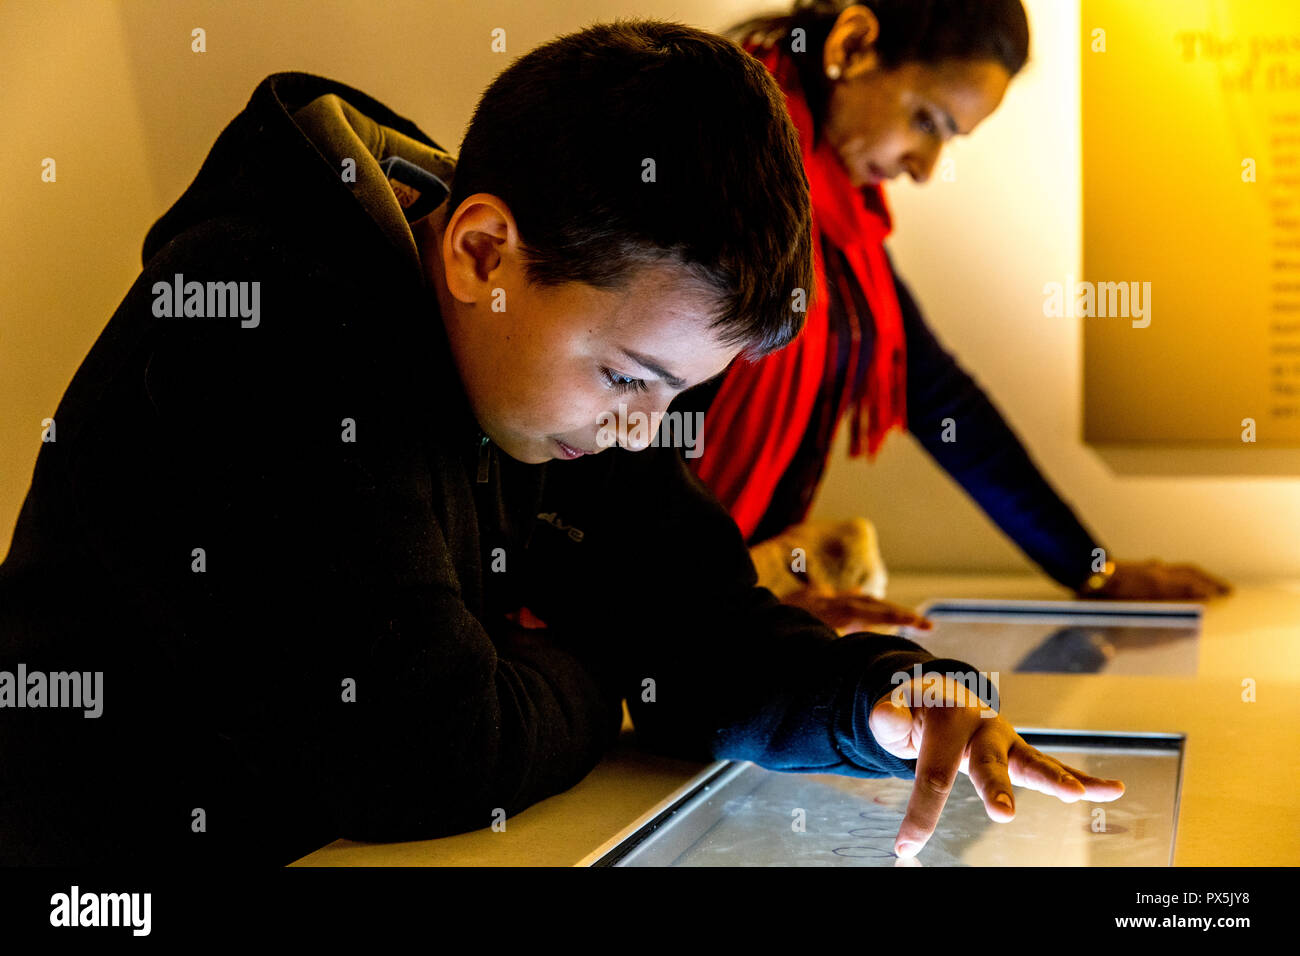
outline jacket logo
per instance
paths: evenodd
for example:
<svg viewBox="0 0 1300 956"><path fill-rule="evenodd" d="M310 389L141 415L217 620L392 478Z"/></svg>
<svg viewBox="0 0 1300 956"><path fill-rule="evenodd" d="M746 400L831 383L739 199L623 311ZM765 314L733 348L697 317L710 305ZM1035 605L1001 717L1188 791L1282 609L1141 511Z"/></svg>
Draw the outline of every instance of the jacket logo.
<svg viewBox="0 0 1300 956"><path fill-rule="evenodd" d="M557 513L552 512L550 513L539 513L537 516L538 519L545 522L562 531L566 531L571 540L577 542L581 542L584 536L584 532L577 528L567 524L559 517Z"/></svg>

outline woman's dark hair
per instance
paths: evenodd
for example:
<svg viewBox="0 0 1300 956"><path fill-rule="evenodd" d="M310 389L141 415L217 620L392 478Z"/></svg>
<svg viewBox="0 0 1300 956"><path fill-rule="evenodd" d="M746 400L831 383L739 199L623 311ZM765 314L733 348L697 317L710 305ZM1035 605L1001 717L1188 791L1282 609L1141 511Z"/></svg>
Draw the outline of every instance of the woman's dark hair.
<svg viewBox="0 0 1300 956"><path fill-rule="evenodd" d="M1021 0L856 0L857 4L870 8L881 26L874 48L884 69L893 69L911 61L934 66L946 60L993 60L1003 66L1012 78L1024 67L1029 55L1029 26ZM836 18L855 0L797 0L788 13L754 18L729 29L726 34L740 41L753 34L781 38L786 52L791 52L787 38L796 29L803 29L804 51L794 56L799 83L807 100L818 137L824 125L830 87L823 70L823 47Z"/></svg>
<svg viewBox="0 0 1300 956"><path fill-rule="evenodd" d="M619 288L642 266L658 262L680 266L717 299L711 323L721 340L755 358L786 344L801 330L805 316L795 289L813 289L810 198L797 134L784 107L784 94L762 65L731 40L676 23L626 19L557 38L517 59L495 79L480 99L460 150L449 199L451 210L477 191L499 196L509 206L520 232L528 281L545 286L577 281L603 288Z"/></svg>

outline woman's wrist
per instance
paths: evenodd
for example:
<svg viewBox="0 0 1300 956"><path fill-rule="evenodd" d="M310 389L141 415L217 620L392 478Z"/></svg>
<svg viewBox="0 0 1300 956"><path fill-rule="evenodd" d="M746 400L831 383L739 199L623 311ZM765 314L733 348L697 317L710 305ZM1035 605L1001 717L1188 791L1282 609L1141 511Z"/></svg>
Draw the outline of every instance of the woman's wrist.
<svg viewBox="0 0 1300 956"><path fill-rule="evenodd" d="M1107 559L1102 570L1093 572L1089 577L1076 588L1076 594L1082 597L1089 597L1098 595L1104 592L1114 575L1116 570L1115 562Z"/></svg>

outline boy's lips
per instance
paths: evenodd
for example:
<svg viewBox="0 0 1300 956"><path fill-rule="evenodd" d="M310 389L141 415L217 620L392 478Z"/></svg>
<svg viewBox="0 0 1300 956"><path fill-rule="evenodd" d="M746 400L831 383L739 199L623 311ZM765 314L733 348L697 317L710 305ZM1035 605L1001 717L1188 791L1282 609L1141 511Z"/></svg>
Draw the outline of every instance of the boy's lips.
<svg viewBox="0 0 1300 956"><path fill-rule="evenodd" d="M581 449L575 448L555 438L555 442L559 449L563 458L572 459L591 453Z"/></svg>

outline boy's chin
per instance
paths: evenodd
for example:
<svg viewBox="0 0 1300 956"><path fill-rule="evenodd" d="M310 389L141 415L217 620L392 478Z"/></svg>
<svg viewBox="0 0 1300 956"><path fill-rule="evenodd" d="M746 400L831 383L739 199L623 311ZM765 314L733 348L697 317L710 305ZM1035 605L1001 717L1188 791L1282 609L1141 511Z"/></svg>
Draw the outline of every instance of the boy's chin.
<svg viewBox="0 0 1300 956"><path fill-rule="evenodd" d="M553 461L568 461L588 457L594 452L568 444L549 435L530 440L515 440L508 443L501 441L496 442L498 448L511 458L526 464L541 464Z"/></svg>
<svg viewBox="0 0 1300 956"><path fill-rule="evenodd" d="M499 450L514 460L526 464L541 464L563 458L560 448L554 439L548 438L541 438L528 441L512 441L508 443L499 440L495 442Z"/></svg>

